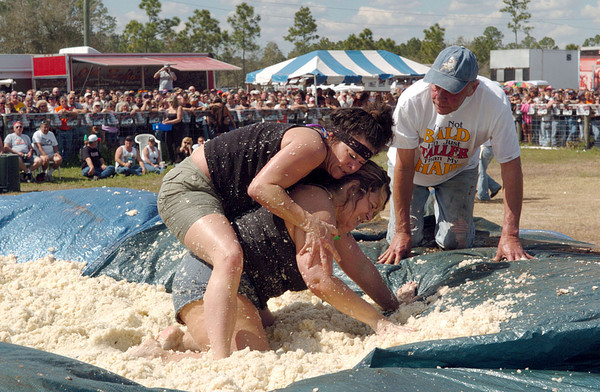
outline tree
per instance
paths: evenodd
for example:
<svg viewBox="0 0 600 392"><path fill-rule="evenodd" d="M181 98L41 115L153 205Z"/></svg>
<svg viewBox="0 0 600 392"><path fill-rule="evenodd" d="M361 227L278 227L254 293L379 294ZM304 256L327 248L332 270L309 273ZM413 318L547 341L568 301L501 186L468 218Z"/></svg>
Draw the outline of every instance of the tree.
<svg viewBox="0 0 600 392"><path fill-rule="evenodd" d="M495 50L502 49L502 40L504 36L496 27L488 26L484 31L482 36L476 37L473 41L470 48L477 58L482 67L489 62L491 50Z"/></svg>
<svg viewBox="0 0 600 392"><path fill-rule="evenodd" d="M218 20L213 18L210 12L205 9L201 10L195 9L193 13L185 24L185 28L178 33L177 38L176 51L185 52L195 52L212 53L216 54L226 45L225 34L221 31Z"/></svg>
<svg viewBox="0 0 600 392"><path fill-rule="evenodd" d="M346 40L339 42L340 50L371 50L375 49L375 43L373 39L373 34L371 30L366 28L357 36L354 34L350 34L346 39Z"/></svg>
<svg viewBox="0 0 600 392"><path fill-rule="evenodd" d="M405 43L399 45L399 49L397 53L402 56L412 59L416 61L420 61L420 54L422 42L417 38L412 38Z"/></svg>
<svg viewBox="0 0 600 392"><path fill-rule="evenodd" d="M538 43L540 48L543 49L558 49L558 47L553 39L549 37L543 37Z"/></svg>
<svg viewBox="0 0 600 392"><path fill-rule="evenodd" d="M521 45L522 48L531 49L539 49L540 47L539 43L537 41L533 36L528 35L522 40Z"/></svg>
<svg viewBox="0 0 600 392"><path fill-rule="evenodd" d="M49 0L41 2L30 0L13 0L0 2L0 52L5 53L30 53L34 54L57 53L62 48L83 45L83 0ZM100 50L113 49L110 45L114 42L111 38L115 35L116 18L107 15L107 11L101 0L91 0L90 5L90 37L91 45Z"/></svg>
<svg viewBox="0 0 600 392"><path fill-rule="evenodd" d="M421 44L420 54L419 52L420 61L427 63L433 63L438 55L445 47L444 39L445 33L445 29L436 23L428 29L424 30L425 35L424 39Z"/></svg>
<svg viewBox="0 0 600 392"><path fill-rule="evenodd" d="M122 36L123 42L124 50L128 52L160 52L173 45L177 37L173 30L175 26L179 25L180 21L178 17L162 19L158 17L162 7L160 0L141 0L138 7L146 12L149 21L143 24L139 21L133 20L126 25Z"/></svg>
<svg viewBox="0 0 600 392"><path fill-rule="evenodd" d="M262 57L261 57L263 65L259 66L259 68L263 68L267 66L272 65L284 61L286 58L281 51L278 46L275 42L270 41L266 45L263 51Z"/></svg>
<svg viewBox="0 0 600 392"><path fill-rule="evenodd" d="M511 21L506 25L514 32L515 38L515 48L519 48L518 37L518 32L522 31L528 36L533 27L527 26L531 15L527 10L530 0L503 0L503 2L506 6L499 11L510 15Z"/></svg>
<svg viewBox="0 0 600 392"><path fill-rule="evenodd" d="M313 42L319 39L319 35L316 34L317 30L317 25L312 15L309 7L300 7L299 11L296 12L294 18L294 25L288 29L288 35L284 37L285 40L294 44L294 49L290 52L289 57L295 57L305 53L310 52Z"/></svg>
<svg viewBox="0 0 600 392"><path fill-rule="evenodd" d="M226 19L232 28L231 39L233 46L242 51L242 71L245 78L246 72L246 52L258 51L259 47L254 41L260 36L260 28L259 23L261 19L260 15L254 15L254 8L246 3L243 2L236 6L236 13Z"/></svg>
<svg viewBox="0 0 600 392"><path fill-rule="evenodd" d="M597 34L593 37L588 38L583 42L582 46L600 46L600 34Z"/></svg>
<svg viewBox="0 0 600 392"><path fill-rule="evenodd" d="M572 44L567 44L565 48L565 50L579 50L579 46L575 44L571 43Z"/></svg>

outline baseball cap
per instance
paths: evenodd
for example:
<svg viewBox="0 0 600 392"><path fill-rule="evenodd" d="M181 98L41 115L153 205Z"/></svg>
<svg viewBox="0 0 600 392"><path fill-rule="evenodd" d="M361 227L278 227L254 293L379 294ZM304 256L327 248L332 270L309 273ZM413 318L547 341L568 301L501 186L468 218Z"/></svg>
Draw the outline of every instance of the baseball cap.
<svg viewBox="0 0 600 392"><path fill-rule="evenodd" d="M98 141L98 136L94 134L91 134L88 138L88 142L94 142Z"/></svg>
<svg viewBox="0 0 600 392"><path fill-rule="evenodd" d="M466 86L468 82L476 80L478 73L478 64L475 55L468 49L462 46L450 46L439 53L432 66L423 79L425 82L433 84L453 94L460 92Z"/></svg>

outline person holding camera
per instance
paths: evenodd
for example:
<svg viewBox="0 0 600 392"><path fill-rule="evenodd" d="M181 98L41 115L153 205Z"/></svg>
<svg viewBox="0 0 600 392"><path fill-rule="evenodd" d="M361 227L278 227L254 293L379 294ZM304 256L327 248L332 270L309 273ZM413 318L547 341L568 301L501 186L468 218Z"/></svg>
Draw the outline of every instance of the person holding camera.
<svg viewBox="0 0 600 392"><path fill-rule="evenodd" d="M169 64L166 64L154 74L154 79L159 79L159 91L162 92L166 90L170 92L173 91L173 82L177 80L176 74L172 70Z"/></svg>

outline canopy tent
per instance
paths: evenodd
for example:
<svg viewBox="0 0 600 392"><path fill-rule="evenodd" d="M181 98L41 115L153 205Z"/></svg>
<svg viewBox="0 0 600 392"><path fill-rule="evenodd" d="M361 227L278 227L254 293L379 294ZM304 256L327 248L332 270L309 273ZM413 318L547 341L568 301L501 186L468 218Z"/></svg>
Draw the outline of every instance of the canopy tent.
<svg viewBox="0 0 600 392"><path fill-rule="evenodd" d="M311 79L316 84L365 83L377 82L397 77L416 77L423 76L430 68L426 66L384 50L361 50L335 51L317 50L247 74L245 83L254 84L283 83L292 83Z"/></svg>

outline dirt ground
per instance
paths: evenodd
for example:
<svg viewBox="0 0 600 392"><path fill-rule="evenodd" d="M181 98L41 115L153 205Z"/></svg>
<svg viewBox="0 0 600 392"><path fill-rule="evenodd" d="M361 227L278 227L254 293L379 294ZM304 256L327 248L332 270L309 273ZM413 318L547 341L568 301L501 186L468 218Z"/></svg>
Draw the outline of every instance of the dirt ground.
<svg viewBox="0 0 600 392"><path fill-rule="evenodd" d="M592 243L600 246L600 159L573 162L561 160L556 162L551 160L545 162L538 159L528 159L529 153L523 153L522 162L524 177L524 196L520 228L525 229L551 230L565 234L577 240ZM475 202L474 216L482 217L497 224L502 225L504 208L503 203L503 195L501 191L491 202ZM488 174L501 184L500 166L494 159L488 169ZM389 216L389 208L382 212L383 217Z"/></svg>

